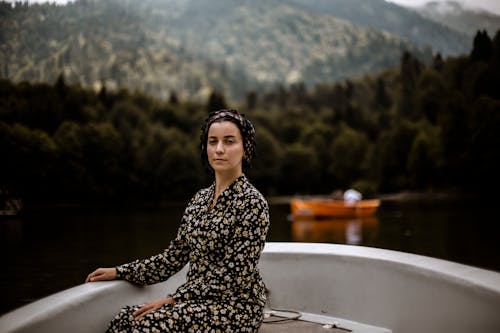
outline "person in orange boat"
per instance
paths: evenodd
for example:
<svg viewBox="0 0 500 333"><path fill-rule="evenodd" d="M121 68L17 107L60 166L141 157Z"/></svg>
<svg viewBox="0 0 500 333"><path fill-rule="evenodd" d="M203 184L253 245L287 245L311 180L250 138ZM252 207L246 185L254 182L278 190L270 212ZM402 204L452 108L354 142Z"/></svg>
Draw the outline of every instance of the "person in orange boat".
<svg viewBox="0 0 500 333"><path fill-rule="evenodd" d="M100 268L88 275L86 282L122 279L141 285L153 284L166 280L190 262L186 281L173 294L145 304L124 306L111 322L107 332L257 332L262 323L264 306L266 301L265 287L257 265L264 246L269 224L269 210L267 201L245 176L243 170L249 168L255 147L254 127L246 117L234 110L220 110L210 114L202 127L201 142L201 156L203 162L213 174L215 179L211 186L196 193L186 208L177 236L163 252L150 258L135 261L112 268Z"/></svg>
<svg viewBox="0 0 500 333"><path fill-rule="evenodd" d="M343 197L345 203L351 205L353 205L362 200L362 194L359 192L353 189L348 189L348 190L344 192Z"/></svg>

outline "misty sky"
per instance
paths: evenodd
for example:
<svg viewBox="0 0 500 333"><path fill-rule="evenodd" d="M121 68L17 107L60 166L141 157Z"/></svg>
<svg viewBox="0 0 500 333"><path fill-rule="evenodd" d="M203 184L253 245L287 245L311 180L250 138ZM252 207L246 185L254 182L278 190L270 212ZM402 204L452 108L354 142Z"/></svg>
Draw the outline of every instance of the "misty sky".
<svg viewBox="0 0 500 333"><path fill-rule="evenodd" d="M478 8L485 9L500 15L500 0L457 0L455 1L463 4L467 7L472 8ZM409 6L417 6L422 5L431 1L427 0L385 0L392 2L402 5ZM445 2L448 0L436 0L439 2Z"/></svg>
<svg viewBox="0 0 500 333"><path fill-rule="evenodd" d="M468 7L473 8L482 8L500 15L500 0L454 0L461 3ZM385 0L392 2L402 5L411 6L416 6L424 4L430 0ZM61 3L66 3L73 0L27 0L31 3L52 2ZM7 2L14 2L17 0L7 0ZM433 0L441 2L448 0Z"/></svg>

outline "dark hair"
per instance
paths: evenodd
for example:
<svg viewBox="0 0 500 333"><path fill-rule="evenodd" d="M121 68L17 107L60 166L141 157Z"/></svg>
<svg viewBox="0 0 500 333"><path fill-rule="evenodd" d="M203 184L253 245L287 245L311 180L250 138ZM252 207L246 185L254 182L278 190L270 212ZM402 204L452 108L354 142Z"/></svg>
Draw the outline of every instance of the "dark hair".
<svg viewBox="0 0 500 333"><path fill-rule="evenodd" d="M205 167L205 168L211 172L213 171L208 161L207 150L208 131L210 127L214 122L225 121L229 121L237 125L242 137L244 150L245 154L242 162L242 166L244 171L248 170L251 166L251 161L255 154L255 148L256 144L255 137L255 129L251 122L246 118L244 114L238 113L238 111L233 109L224 109L212 112L209 114L201 128L200 145L202 163Z"/></svg>

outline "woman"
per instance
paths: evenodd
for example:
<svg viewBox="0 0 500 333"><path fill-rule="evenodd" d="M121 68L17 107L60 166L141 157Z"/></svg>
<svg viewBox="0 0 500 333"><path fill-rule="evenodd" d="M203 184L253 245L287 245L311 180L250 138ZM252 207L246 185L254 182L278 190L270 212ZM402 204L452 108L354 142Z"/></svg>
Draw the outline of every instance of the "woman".
<svg viewBox="0 0 500 333"><path fill-rule="evenodd" d="M269 223L268 205L265 199L249 182L242 171L250 165L255 146L254 127L243 115L234 110L220 110L210 114L202 127L201 144L202 162L215 174L215 181L210 187L200 190L191 200L186 209L176 237L164 252L145 260L139 260L113 268L99 268L87 277L86 282L121 279L142 285L152 284L166 280L189 262L189 269L186 282L178 288L174 294L146 304L124 307L109 325L108 332L195 332L257 332L262 322L265 302L265 288L257 264L264 245Z"/></svg>

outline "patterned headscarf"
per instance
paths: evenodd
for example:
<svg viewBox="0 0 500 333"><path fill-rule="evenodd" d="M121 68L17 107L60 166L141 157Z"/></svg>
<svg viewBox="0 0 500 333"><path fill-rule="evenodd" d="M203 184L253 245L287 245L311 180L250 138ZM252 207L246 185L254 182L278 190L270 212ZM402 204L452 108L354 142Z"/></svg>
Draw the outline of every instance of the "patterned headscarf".
<svg viewBox="0 0 500 333"><path fill-rule="evenodd" d="M211 112L206 119L201 129L200 145L201 151L201 157L203 165L211 171L212 170L208 161L207 152L207 146L208 132L210 127L214 122L221 121L229 121L237 125L240 131L243 141L243 145L245 153L243 160L243 170L246 170L250 168L252 159L255 155L255 148L256 144L255 137L255 129L251 122L246 118L244 114L238 113L238 110L228 109L223 109L217 111Z"/></svg>

